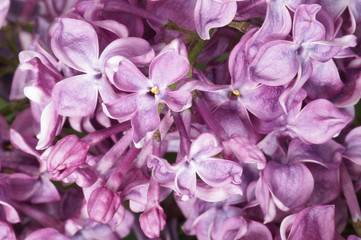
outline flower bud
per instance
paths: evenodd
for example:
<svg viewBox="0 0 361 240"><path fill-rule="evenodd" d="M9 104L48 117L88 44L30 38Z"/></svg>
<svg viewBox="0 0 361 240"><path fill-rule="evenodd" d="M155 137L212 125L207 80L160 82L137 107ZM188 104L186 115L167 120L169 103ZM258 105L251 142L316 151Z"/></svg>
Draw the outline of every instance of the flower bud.
<svg viewBox="0 0 361 240"><path fill-rule="evenodd" d="M84 163L86 158L89 147L89 144L81 140L75 135L70 135L65 137L58 142L56 144L49 154L47 161L47 165L48 169L51 179L58 180L62 180L68 176L72 173L83 163Z"/></svg>
<svg viewBox="0 0 361 240"><path fill-rule="evenodd" d="M107 223L112 219L114 215L120 207L121 203L120 197L115 193L111 191L105 187L100 187L93 191L90 196L87 207L88 213L91 219L97 222L106 223Z"/></svg>
<svg viewBox="0 0 361 240"><path fill-rule="evenodd" d="M141 214L139 219L141 228L147 237L152 238L156 238L160 236L160 231L163 230L166 223L166 216L162 208L158 205L156 205L147 211Z"/></svg>

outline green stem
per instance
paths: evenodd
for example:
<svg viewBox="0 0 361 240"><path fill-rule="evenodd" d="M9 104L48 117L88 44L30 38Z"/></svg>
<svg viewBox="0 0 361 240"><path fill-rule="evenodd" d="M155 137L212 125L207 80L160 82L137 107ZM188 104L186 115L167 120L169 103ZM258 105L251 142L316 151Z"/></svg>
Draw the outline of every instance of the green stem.
<svg viewBox="0 0 361 240"><path fill-rule="evenodd" d="M189 54L190 69L187 75L188 78L192 77L192 70L197 58L199 58L198 57L203 49L207 41L199 38L197 42L192 49Z"/></svg>
<svg viewBox="0 0 361 240"><path fill-rule="evenodd" d="M13 113L17 113L22 111L28 107L29 107L29 103L28 99L18 99L20 100L11 101L2 106L0 106L0 114L6 116L7 116Z"/></svg>
<svg viewBox="0 0 361 240"><path fill-rule="evenodd" d="M181 27L177 24L174 22L170 20L168 20L167 24L163 27L166 29L179 32L182 33L193 36L197 36L197 33L193 31L185 29Z"/></svg>

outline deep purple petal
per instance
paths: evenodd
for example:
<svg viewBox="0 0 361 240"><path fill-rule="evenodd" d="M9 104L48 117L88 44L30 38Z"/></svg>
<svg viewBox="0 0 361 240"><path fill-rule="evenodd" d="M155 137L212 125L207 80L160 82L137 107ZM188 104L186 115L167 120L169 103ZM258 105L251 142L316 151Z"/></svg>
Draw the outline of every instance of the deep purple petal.
<svg viewBox="0 0 361 240"><path fill-rule="evenodd" d="M344 84L341 80L336 64L333 60L330 60L324 63L320 62L313 62L313 69L312 74L308 80L303 87L307 92L308 98L314 99L321 98L330 99L336 96L340 93L344 86Z"/></svg>
<svg viewBox="0 0 361 240"><path fill-rule="evenodd" d="M308 202L308 206L313 205L322 204L326 204L336 199L341 193L341 189L339 177L339 173L338 169L328 169L316 164L307 164L307 165L313 176L315 185L311 196Z"/></svg>

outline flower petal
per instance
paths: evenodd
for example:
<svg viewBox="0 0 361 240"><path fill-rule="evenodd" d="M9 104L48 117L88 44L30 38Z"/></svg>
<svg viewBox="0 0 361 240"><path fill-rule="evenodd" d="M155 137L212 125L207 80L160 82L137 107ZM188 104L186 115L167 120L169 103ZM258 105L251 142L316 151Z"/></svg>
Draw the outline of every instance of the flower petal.
<svg viewBox="0 0 361 240"><path fill-rule="evenodd" d="M172 111L176 112L180 112L190 107L192 102L192 95L190 91L171 91L167 89L166 88L166 93L162 98L162 102L164 102Z"/></svg>
<svg viewBox="0 0 361 240"><path fill-rule="evenodd" d="M210 133L204 133L200 135L192 142L189 153L189 159L194 158L192 159L199 160L204 160L214 156L215 155L222 151L222 147L220 146L219 145L218 141L214 135Z"/></svg>
<svg viewBox="0 0 361 240"><path fill-rule="evenodd" d="M232 1L233 2L222 3L212 0L197 0L197 2L194 11L194 18L196 29L199 35L203 39L210 39L209 30L212 28L222 27L226 25L231 22L235 15L236 14L237 6L236 2Z"/></svg>
<svg viewBox="0 0 361 240"><path fill-rule="evenodd" d="M160 118L157 110L157 106L155 105L154 104L152 108L142 110L138 110L131 120L131 124L134 130L133 139L136 144L140 143L145 137L147 133L152 132L157 129L160 123Z"/></svg>
<svg viewBox="0 0 361 240"><path fill-rule="evenodd" d="M189 63L188 59L184 56L178 53L178 51L171 50L163 52L153 59L150 65L149 70L149 77L159 88L163 89L169 85L183 78L187 73L189 69Z"/></svg>
<svg viewBox="0 0 361 240"><path fill-rule="evenodd" d="M61 240L70 240L70 239L53 228L43 228L32 232L24 239L29 240L44 240L48 239Z"/></svg>
<svg viewBox="0 0 361 240"><path fill-rule="evenodd" d="M290 82L295 76L299 68L299 64L297 51L298 47L293 42L278 40L264 44L259 50L254 60L251 64L249 68L250 73L250 77L253 81L267 85L272 86L277 86L286 84Z"/></svg>
<svg viewBox="0 0 361 240"><path fill-rule="evenodd" d="M137 99L139 95L135 93L131 94L128 94L124 96L119 98L112 102L107 104L103 104L103 109L106 114L107 115L112 118L114 118L121 122L127 121L128 120L132 118L132 117L135 113L137 109Z"/></svg>
<svg viewBox="0 0 361 240"><path fill-rule="evenodd" d="M309 143L316 144L320 144L326 142L336 135L340 133L341 131L352 119L348 114L336 108L332 103L327 100L323 99L319 99L311 102L304 107L297 117L296 120L289 123L289 129L295 133L303 140Z"/></svg>
<svg viewBox="0 0 361 240"><path fill-rule="evenodd" d="M36 147L37 150L41 150L44 149L50 145L54 139L56 135L58 135L60 131L62 128L64 121L64 117L59 115L55 109L54 104L54 102L50 102L44 109L42 113L41 112L40 123L40 131L37 135L38 140L39 139L38 143Z"/></svg>
<svg viewBox="0 0 361 240"><path fill-rule="evenodd" d="M0 28L4 25L7 14L9 10L10 4L10 0L3 0L0 4Z"/></svg>
<svg viewBox="0 0 361 240"><path fill-rule="evenodd" d="M193 166L186 162L177 173L175 177L175 185L176 189L180 195L182 200L186 201L194 197L195 196L196 186L196 173L194 169L193 170Z"/></svg>
<svg viewBox="0 0 361 240"><path fill-rule="evenodd" d="M264 171L264 180L266 184L269 188L274 198L274 202L281 210L286 211L300 206L306 203L313 191L314 185L314 181L311 172L304 165L299 163L281 164L274 161L270 161L267 165Z"/></svg>
<svg viewBox="0 0 361 240"><path fill-rule="evenodd" d="M96 86L92 75L85 74L71 77L59 82L54 86L52 94L56 110L60 115L65 116L88 116L94 113L97 102L98 91Z"/></svg>
<svg viewBox="0 0 361 240"><path fill-rule="evenodd" d="M293 36L294 40L298 43L307 42L311 42L325 39L325 30L324 26L320 22L316 20L316 14L321 10L321 6L317 4L313 4L305 5L307 4L302 4L297 7L295 12L294 21L293 32Z"/></svg>
<svg viewBox="0 0 361 240"><path fill-rule="evenodd" d="M118 39L110 43L103 51L99 59L100 66L104 66L108 60L112 57L116 56L120 56L128 59L136 64L146 64L150 62L154 57L154 51L146 40L139 38L133 37L124 38Z"/></svg>
<svg viewBox="0 0 361 240"><path fill-rule="evenodd" d="M344 151L344 147L332 140L327 142L323 144L307 144L302 141L298 138L293 138L289 145L288 152L288 157L289 161L296 162L310 162L318 164L326 168L331 169L339 169L342 159L342 155Z"/></svg>
<svg viewBox="0 0 361 240"><path fill-rule="evenodd" d="M122 60L118 62L115 73L114 74L112 78L110 75L109 79L118 89L129 92L137 92L141 90L146 91L147 91L147 89L152 87L152 84L144 75L132 62L127 59L123 58ZM114 58L107 62L110 64L112 64L111 62L116 59L114 59Z"/></svg>
<svg viewBox="0 0 361 240"><path fill-rule="evenodd" d="M337 54L341 53L341 51L350 47L355 47L357 43L356 40L357 40L356 36L352 35L345 35L345 36L338 38L335 39L331 41L319 41L310 43L306 43L302 45L303 50L308 53L310 58L322 62L326 62L337 55Z"/></svg>
<svg viewBox="0 0 361 240"><path fill-rule="evenodd" d="M93 72L97 65L98 58L99 54L98 37L92 26L87 22L80 20L68 18L59 18L52 29L51 40L51 47L56 57L62 62L72 68L82 72Z"/></svg>
<svg viewBox="0 0 361 240"><path fill-rule="evenodd" d="M280 86L279 87L275 87L260 85L255 88L248 91L245 91L241 97L241 101L250 112L258 118L262 120L267 121L273 120L280 116L280 115L284 113L279 102L279 98L285 88Z"/></svg>
<svg viewBox="0 0 361 240"><path fill-rule="evenodd" d="M348 159L355 163L359 165L361 165L361 151L360 153L361 145L361 127L357 127L348 133L345 139L345 144L346 150L343 155Z"/></svg>
<svg viewBox="0 0 361 240"><path fill-rule="evenodd" d="M202 180L211 186L215 187L219 187L224 186L231 183L235 183L237 184L241 183L241 177L243 169L240 165L233 161L214 158L203 160L204 161L190 162L194 165L195 170Z"/></svg>
<svg viewBox="0 0 361 240"><path fill-rule="evenodd" d="M312 240L330 240L334 239L334 233L335 229L334 220L334 212L335 210L333 205L317 205L312 207L306 208L296 214L288 216L282 221L281 226L281 239L285 240L286 231L287 227L284 226L288 224L288 229L292 225L290 232L286 240L301 240L305 239Z"/></svg>

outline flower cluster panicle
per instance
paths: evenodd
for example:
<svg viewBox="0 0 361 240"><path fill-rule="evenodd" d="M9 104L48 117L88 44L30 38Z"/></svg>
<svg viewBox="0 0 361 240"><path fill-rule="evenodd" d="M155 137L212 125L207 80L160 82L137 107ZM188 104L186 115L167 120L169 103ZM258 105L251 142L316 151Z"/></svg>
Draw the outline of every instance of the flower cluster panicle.
<svg viewBox="0 0 361 240"><path fill-rule="evenodd" d="M314 0L85 0L0 0L0 239L16 240L57 239L120 239L287 240L361 240L361 213L358 193L361 188L361 44L361 1Z"/></svg>

